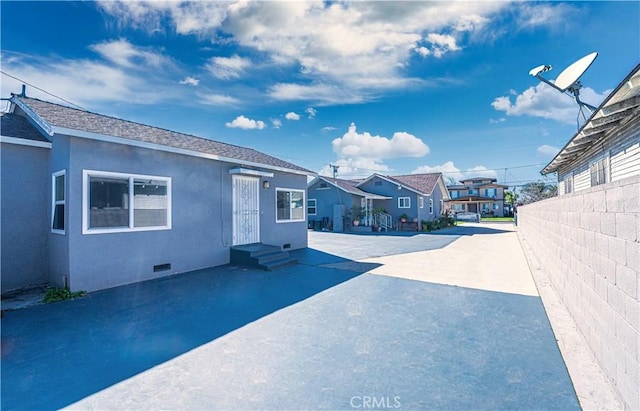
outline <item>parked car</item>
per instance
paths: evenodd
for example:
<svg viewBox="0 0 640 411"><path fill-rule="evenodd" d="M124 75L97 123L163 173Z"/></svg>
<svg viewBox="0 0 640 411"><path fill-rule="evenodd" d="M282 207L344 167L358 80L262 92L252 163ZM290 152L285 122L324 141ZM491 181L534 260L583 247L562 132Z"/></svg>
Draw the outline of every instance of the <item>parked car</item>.
<svg viewBox="0 0 640 411"><path fill-rule="evenodd" d="M468 212L460 212L455 215L457 221L459 221L480 222L480 215L476 213Z"/></svg>

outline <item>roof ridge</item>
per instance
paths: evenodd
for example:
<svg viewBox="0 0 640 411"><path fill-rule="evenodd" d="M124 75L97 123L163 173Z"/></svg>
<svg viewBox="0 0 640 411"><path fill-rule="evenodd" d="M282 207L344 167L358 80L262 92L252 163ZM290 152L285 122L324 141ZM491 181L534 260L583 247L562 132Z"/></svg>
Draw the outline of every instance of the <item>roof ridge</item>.
<svg viewBox="0 0 640 411"><path fill-rule="evenodd" d="M80 112L91 114L102 117L133 124L144 127L147 127L171 133L175 133L192 138L214 142L230 146L257 151L251 147L247 147L199 136L156 126L112 116L91 111L72 107L66 105L32 97L24 97L16 95L12 97L21 100L27 99L28 100L35 100L44 103L53 105ZM28 105L28 102L24 101L24 103Z"/></svg>

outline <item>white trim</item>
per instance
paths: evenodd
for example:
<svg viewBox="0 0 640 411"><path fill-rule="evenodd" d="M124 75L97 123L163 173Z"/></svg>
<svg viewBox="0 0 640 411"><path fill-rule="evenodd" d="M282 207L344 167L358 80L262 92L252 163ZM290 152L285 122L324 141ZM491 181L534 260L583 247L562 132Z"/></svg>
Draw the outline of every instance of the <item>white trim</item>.
<svg viewBox="0 0 640 411"><path fill-rule="evenodd" d="M66 233L67 220L65 215L67 210L66 204L67 192L67 186L66 169L64 169L59 171L52 173L52 189L51 206L52 204L51 213L51 217L50 228L52 233L60 235L65 235ZM64 210L63 215L64 227L62 230L53 228L54 219L55 215L55 209L57 205L64 205ZM59 201L56 200L56 178L64 175L63 200Z"/></svg>
<svg viewBox="0 0 640 411"><path fill-rule="evenodd" d="M282 188L276 188L275 205L275 217L276 223L283 223L302 222L306 220L306 190L302 189ZM295 192L299 192L303 194L302 202L303 206L302 208L303 214L300 219L291 219L292 214L291 201L289 205L290 213L290 219L286 220L278 220L278 191L283 192L288 192L292 193Z"/></svg>
<svg viewBox="0 0 640 411"><path fill-rule="evenodd" d="M17 99L10 99L14 104L18 106L40 127L48 134L51 136L53 136L55 132L55 127L53 127L38 115L29 107L19 100Z"/></svg>
<svg viewBox="0 0 640 411"><path fill-rule="evenodd" d="M313 198L314 199L307 199L307 211L310 207L309 203L310 201L314 201L314 205L313 208L314 208L316 212L315 213L311 213L307 212L307 217L308 216L313 216L317 215L317 199Z"/></svg>
<svg viewBox="0 0 640 411"><path fill-rule="evenodd" d="M419 208L424 208L424 198L423 196L419 196L418 198L419 202Z"/></svg>
<svg viewBox="0 0 640 411"><path fill-rule="evenodd" d="M401 209L407 209L411 208L411 197L398 197L398 208ZM401 200L407 200L408 204L409 205L401 206L400 204Z"/></svg>
<svg viewBox="0 0 640 411"><path fill-rule="evenodd" d="M91 170L83 169L82 202L82 235L130 232L172 230L172 181L171 177L156 176ZM109 177L125 179L129 179L129 227L99 228L90 228L88 211L89 203L89 177ZM135 208L133 191L135 179L161 180L167 183L167 225L154 227L134 227L134 212Z"/></svg>
<svg viewBox="0 0 640 411"><path fill-rule="evenodd" d="M67 135L79 138L84 138L101 141L149 149L153 150L185 155L213 160L223 161L229 163L261 168L301 175L315 175L307 172L282 167L236 159L212 154L204 153L192 150L184 149L153 143L144 142L130 139L88 132L55 126L53 128L54 133Z"/></svg>
<svg viewBox="0 0 640 411"><path fill-rule="evenodd" d="M256 170L239 167L236 167L229 170L229 174L234 175L242 175L255 176L268 177L272 177L275 175L272 173L259 170Z"/></svg>
<svg viewBox="0 0 640 411"><path fill-rule="evenodd" d="M429 201L429 214L433 214L434 212L434 202L432 198L430 198Z"/></svg>
<svg viewBox="0 0 640 411"><path fill-rule="evenodd" d="M52 149L52 143L26 139L13 137L4 136L0 136L0 143L14 144L17 145L27 146Z"/></svg>

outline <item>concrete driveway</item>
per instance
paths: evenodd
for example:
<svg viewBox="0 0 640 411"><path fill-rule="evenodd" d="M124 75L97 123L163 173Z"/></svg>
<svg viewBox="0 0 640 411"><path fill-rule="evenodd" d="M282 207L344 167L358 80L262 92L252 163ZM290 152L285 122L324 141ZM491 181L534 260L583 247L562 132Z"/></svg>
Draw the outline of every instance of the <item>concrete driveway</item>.
<svg viewBox="0 0 640 411"><path fill-rule="evenodd" d="M579 405L539 297L530 289L518 261L509 259L512 231L499 227L470 226L411 236L353 236L310 232L310 248L295 252L302 263L270 273L225 266L90 294L86 298L5 313L2 322L2 409L51 409L68 407L78 409L423 409L579 409ZM452 265L459 265L467 278L489 278L493 270L501 278L518 277L509 289L499 290L482 282L465 283L453 275ZM479 257L487 252L503 264L488 264Z"/></svg>

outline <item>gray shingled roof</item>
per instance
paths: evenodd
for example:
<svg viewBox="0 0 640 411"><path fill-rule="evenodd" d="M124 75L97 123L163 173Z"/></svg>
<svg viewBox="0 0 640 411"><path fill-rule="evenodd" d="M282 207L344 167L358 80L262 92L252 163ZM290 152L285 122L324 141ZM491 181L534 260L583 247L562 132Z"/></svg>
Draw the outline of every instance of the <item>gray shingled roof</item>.
<svg viewBox="0 0 640 411"><path fill-rule="evenodd" d="M236 160L296 171L314 175L314 172L250 148L238 146L146 125L69 107L28 97L14 96L14 99L25 105L38 116L51 126L122 138L218 156Z"/></svg>
<svg viewBox="0 0 640 411"><path fill-rule="evenodd" d="M347 180L327 177L321 176L320 178L325 180L341 188L345 192L364 197L375 198L379 198L381 199L386 197L372 193L367 192L360 189L355 186L361 182L361 180Z"/></svg>
<svg viewBox="0 0 640 411"><path fill-rule="evenodd" d="M430 195L437 183L441 173L425 173L423 174L416 174L393 176L386 176L386 178L406 186L414 190L427 195Z"/></svg>
<svg viewBox="0 0 640 411"><path fill-rule="evenodd" d="M0 135L7 137L19 138L42 142L49 142L29 121L26 117L8 113L2 113L0 116Z"/></svg>

